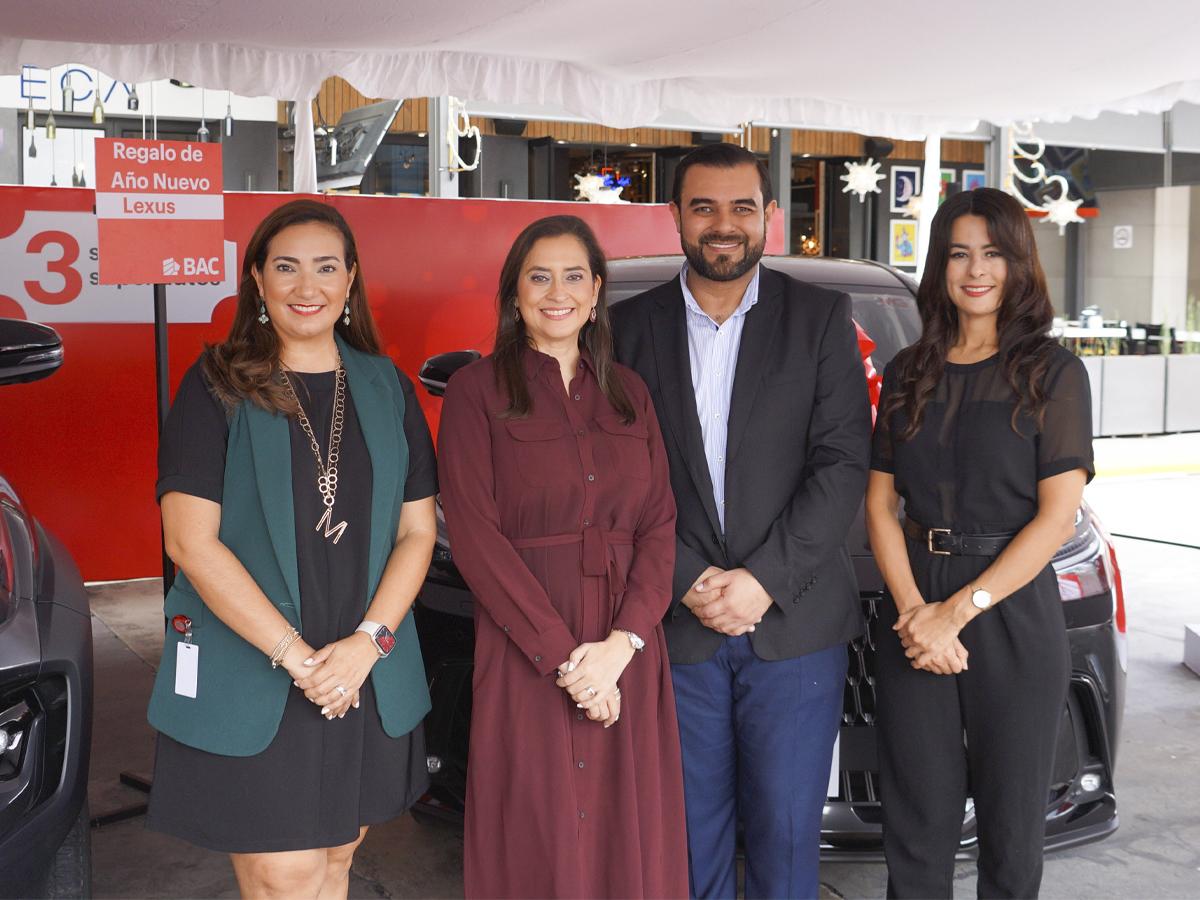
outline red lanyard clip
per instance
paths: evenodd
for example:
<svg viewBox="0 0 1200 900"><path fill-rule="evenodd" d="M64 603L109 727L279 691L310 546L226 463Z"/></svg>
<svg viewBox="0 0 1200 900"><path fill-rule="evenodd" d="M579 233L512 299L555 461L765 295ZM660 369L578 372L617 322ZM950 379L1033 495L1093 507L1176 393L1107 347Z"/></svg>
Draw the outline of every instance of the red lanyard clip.
<svg viewBox="0 0 1200 900"><path fill-rule="evenodd" d="M176 632L184 635L185 643L190 643L192 636L192 621L188 616L180 614L173 617L171 621L171 625Z"/></svg>

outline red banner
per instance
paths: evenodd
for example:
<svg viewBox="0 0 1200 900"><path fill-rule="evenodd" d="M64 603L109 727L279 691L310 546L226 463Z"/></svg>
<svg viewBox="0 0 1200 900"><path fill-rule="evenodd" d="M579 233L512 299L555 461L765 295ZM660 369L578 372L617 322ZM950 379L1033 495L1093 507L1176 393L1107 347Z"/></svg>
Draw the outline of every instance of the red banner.
<svg viewBox="0 0 1200 900"><path fill-rule="evenodd" d="M1 187L0 192L0 315L47 322L63 335L66 362L58 372L44 381L0 388L0 466L35 514L66 542L89 581L156 575L160 525L154 497L157 439L156 435L152 288L146 285L108 285L100 282L94 193L83 189ZM581 216L595 229L609 257L679 253L679 239L666 206L379 197L340 195L322 198L343 212L357 236L370 302L390 355L415 382L420 363L435 353L468 348L490 351L495 321L495 290L503 258L520 229L538 217L567 212ZM221 341L231 324L241 255L251 233L265 214L295 194L226 194L221 280L167 286L172 389L208 342ZM438 403L418 386L417 394L436 434ZM782 251L781 229L768 240L768 253Z"/></svg>
<svg viewBox="0 0 1200 900"><path fill-rule="evenodd" d="M115 138L95 140L97 188L95 196L99 243L99 284L184 283L219 280L223 277L224 202L221 148L220 144Z"/></svg>

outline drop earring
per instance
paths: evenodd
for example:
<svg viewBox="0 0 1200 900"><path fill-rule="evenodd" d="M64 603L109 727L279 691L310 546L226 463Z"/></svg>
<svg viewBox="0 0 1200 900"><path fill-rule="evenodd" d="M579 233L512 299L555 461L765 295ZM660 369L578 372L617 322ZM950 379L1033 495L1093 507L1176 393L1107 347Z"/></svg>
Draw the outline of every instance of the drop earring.
<svg viewBox="0 0 1200 900"><path fill-rule="evenodd" d="M342 320L343 326L349 326L351 319L348 299L344 309L344 314Z"/></svg>
<svg viewBox="0 0 1200 900"><path fill-rule="evenodd" d="M269 323L269 318L267 314L264 298L260 297L260 313L258 320L261 325L265 326Z"/></svg>
<svg viewBox="0 0 1200 900"><path fill-rule="evenodd" d="M597 311L595 306L593 306L590 313L589 318L589 322L595 323L597 319Z"/></svg>

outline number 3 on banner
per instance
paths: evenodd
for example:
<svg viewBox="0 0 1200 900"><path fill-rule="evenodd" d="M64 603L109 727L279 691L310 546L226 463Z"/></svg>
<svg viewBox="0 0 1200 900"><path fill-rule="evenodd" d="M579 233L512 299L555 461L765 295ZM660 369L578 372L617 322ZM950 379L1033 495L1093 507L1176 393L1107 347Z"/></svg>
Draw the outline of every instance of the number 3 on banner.
<svg viewBox="0 0 1200 900"><path fill-rule="evenodd" d="M62 254L57 260L46 260L46 269L48 273L60 275L64 280L64 286L58 291L48 291L39 281L27 280L23 284L31 299L44 304L63 304L71 302L79 296L82 286L82 277L72 264L79 258L79 245L75 237L64 231L46 231L33 235L26 248L29 254L40 254L47 245L54 244L61 248Z"/></svg>

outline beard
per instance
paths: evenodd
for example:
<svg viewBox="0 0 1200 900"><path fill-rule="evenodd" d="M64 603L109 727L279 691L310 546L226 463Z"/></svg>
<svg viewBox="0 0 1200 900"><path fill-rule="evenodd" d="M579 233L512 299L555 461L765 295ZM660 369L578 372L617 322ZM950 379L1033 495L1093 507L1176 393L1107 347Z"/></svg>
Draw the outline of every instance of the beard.
<svg viewBox="0 0 1200 900"><path fill-rule="evenodd" d="M735 235L725 236L707 233L702 235L698 243L692 244L681 238L681 245L690 268L702 277L711 281L721 282L734 281L743 276L758 264L765 250L766 236L756 245L750 245L745 235ZM720 253L712 262L704 256L704 244L712 242L723 243L735 240L741 243L742 251L740 257L735 249L732 253Z"/></svg>

